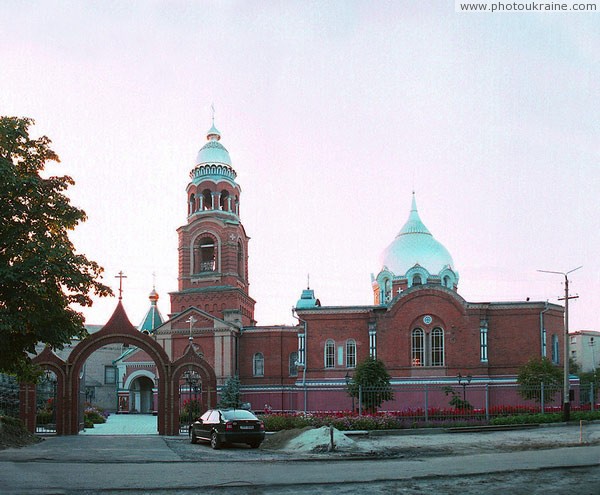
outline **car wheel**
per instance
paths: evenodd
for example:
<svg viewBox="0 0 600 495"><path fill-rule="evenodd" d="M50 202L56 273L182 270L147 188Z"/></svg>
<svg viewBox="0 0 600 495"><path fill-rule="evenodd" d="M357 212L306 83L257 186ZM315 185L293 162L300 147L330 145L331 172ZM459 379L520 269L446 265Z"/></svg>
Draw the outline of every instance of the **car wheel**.
<svg viewBox="0 0 600 495"><path fill-rule="evenodd" d="M212 448L215 449L215 450L220 448L221 446L221 441L216 431L213 431L211 437L211 441L210 443Z"/></svg>
<svg viewBox="0 0 600 495"><path fill-rule="evenodd" d="M256 441L254 442L249 443L249 444L252 449L256 449L260 447L261 442Z"/></svg>
<svg viewBox="0 0 600 495"><path fill-rule="evenodd" d="M197 443L197 437L194 431L192 429L190 436L190 440L192 444Z"/></svg>

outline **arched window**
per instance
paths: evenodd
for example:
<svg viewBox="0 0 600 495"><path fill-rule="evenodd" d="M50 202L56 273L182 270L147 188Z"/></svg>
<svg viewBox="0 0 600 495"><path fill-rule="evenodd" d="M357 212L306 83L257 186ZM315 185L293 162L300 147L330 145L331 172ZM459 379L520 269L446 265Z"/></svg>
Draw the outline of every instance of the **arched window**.
<svg viewBox="0 0 600 495"><path fill-rule="evenodd" d="M243 249L241 241L238 241L237 248L237 271L239 275L242 279L244 278L245 270L244 262Z"/></svg>
<svg viewBox="0 0 600 495"><path fill-rule="evenodd" d="M215 271L216 267L216 248L214 238L208 237L201 237L196 243L194 251L194 273L199 273Z"/></svg>
<svg viewBox="0 0 600 495"><path fill-rule="evenodd" d="M260 353L255 353L253 359L253 376L257 377L261 377L264 376L264 358L263 354L259 352Z"/></svg>
<svg viewBox="0 0 600 495"><path fill-rule="evenodd" d="M431 333L431 366L444 366L444 331L440 328L434 328Z"/></svg>
<svg viewBox="0 0 600 495"><path fill-rule="evenodd" d="M413 286L417 285L421 285L422 283L422 279L420 275L418 274L417 274L413 276L412 283Z"/></svg>
<svg viewBox="0 0 600 495"><path fill-rule="evenodd" d="M324 364L325 368L334 368L335 364L335 344L333 340L330 339L326 341L324 349Z"/></svg>
<svg viewBox="0 0 600 495"><path fill-rule="evenodd" d="M210 190L206 189L202 192L203 206L203 210L208 210L213 209L212 200L212 194Z"/></svg>
<svg viewBox="0 0 600 495"><path fill-rule="evenodd" d="M196 197L193 193L190 195L189 202L188 214L191 214L195 212L196 211L196 207L195 202L196 204Z"/></svg>
<svg viewBox="0 0 600 495"><path fill-rule="evenodd" d="M449 276L444 276L443 281L443 285L447 288L451 289L452 288L452 284Z"/></svg>
<svg viewBox="0 0 600 495"><path fill-rule="evenodd" d="M385 279L384 284L384 302L387 303L391 301L392 297L392 287L391 280L389 279Z"/></svg>
<svg viewBox="0 0 600 495"><path fill-rule="evenodd" d="M219 206L222 211L228 211L228 204L229 192L225 190L223 190L220 195L219 202Z"/></svg>
<svg viewBox="0 0 600 495"><path fill-rule="evenodd" d="M560 364L559 341L557 334L553 334L551 339L552 349L552 362L555 364Z"/></svg>
<svg viewBox="0 0 600 495"><path fill-rule="evenodd" d="M298 374L298 370L297 366L298 360L298 353L296 352L291 352L289 356L289 376L297 376Z"/></svg>
<svg viewBox="0 0 600 495"><path fill-rule="evenodd" d="M356 368L356 341L350 338L346 343L346 368Z"/></svg>
<svg viewBox="0 0 600 495"><path fill-rule="evenodd" d="M422 329L418 328L412 331L411 340L411 360L412 366L425 366L425 348L424 333Z"/></svg>

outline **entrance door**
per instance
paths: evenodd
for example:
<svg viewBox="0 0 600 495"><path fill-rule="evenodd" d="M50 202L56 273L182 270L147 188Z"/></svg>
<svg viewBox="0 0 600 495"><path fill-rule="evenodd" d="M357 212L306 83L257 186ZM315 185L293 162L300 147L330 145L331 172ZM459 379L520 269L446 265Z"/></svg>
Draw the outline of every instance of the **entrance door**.
<svg viewBox="0 0 600 495"><path fill-rule="evenodd" d="M150 378L143 376L137 378L132 382L130 392L130 412L135 413L135 412L145 414L153 413L153 383Z"/></svg>

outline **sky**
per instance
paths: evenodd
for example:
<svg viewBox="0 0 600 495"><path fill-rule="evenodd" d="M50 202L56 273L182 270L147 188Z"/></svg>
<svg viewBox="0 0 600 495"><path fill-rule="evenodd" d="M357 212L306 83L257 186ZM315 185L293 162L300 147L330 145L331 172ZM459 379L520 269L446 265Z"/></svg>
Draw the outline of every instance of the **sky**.
<svg viewBox="0 0 600 495"><path fill-rule="evenodd" d="M564 277L536 270L567 271L583 266L569 276L571 293L580 297L570 302L570 330L600 330L600 138L600 13L457 13L453 1L97 1L2 1L0 9L0 114L35 118L32 136L48 135L62 162L47 167L47 174L72 176L76 183L68 192L73 204L85 210L89 218L70 235L77 250L104 267L104 282L118 292L118 271L125 272L123 303L132 323L138 325L149 307L148 296L155 282L161 313L170 314L169 292L177 290L177 228L187 223L186 189L197 152L205 143L214 104L216 125L229 152L242 189L240 215L249 237L250 294L257 302L254 316L260 325L296 323L291 311L308 281L323 305L372 305L371 275L381 270L380 255L408 219L413 189L422 221L451 254L460 277L458 292L470 302L534 300L556 302L564 293ZM88 324L105 324L118 302L116 298L96 299L92 308L82 308Z"/></svg>

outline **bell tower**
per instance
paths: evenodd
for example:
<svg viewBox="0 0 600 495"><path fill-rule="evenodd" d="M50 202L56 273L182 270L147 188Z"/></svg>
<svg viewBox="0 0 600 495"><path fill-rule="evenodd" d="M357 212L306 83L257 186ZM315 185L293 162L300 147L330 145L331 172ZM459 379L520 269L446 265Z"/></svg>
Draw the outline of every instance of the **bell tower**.
<svg viewBox="0 0 600 495"><path fill-rule="evenodd" d="M191 181L186 188L187 223L178 229L179 247L178 292L171 292L171 312L175 314L194 306L224 320L235 321L245 326L255 325L254 314L255 301L249 296L248 267L248 237L240 220L240 201L241 189L235 181L237 175L232 166L228 150L220 143L221 133L215 128L214 123L207 133L207 141L199 151L193 168L190 172Z"/></svg>

